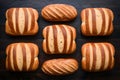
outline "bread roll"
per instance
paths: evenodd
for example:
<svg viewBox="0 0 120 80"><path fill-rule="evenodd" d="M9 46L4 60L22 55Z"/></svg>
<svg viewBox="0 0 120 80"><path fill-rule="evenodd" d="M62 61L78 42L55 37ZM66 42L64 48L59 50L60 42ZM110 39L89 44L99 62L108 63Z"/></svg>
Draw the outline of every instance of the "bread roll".
<svg viewBox="0 0 120 80"><path fill-rule="evenodd" d="M78 62L74 59L65 59L61 58L59 59L55 59L49 60L44 62L42 66L42 71L47 74L52 75L63 75L70 74L74 72L78 69Z"/></svg>
<svg viewBox="0 0 120 80"><path fill-rule="evenodd" d="M114 64L114 58L115 50L113 45L109 43L87 43L83 45L82 48L82 66L83 70L91 72L95 72L100 71L109 70L113 68Z"/></svg>
<svg viewBox="0 0 120 80"><path fill-rule="evenodd" d="M38 46L32 43L15 43L8 45L6 49L6 56L7 54L6 61L6 69L12 71L33 71L37 69L39 64L39 62L38 57L37 57L39 52L38 47Z"/></svg>
<svg viewBox="0 0 120 80"><path fill-rule="evenodd" d="M45 53L50 54L69 54L74 52L76 48L76 44L75 40L76 36L76 32L75 28L74 28L71 26L62 24L60 25L56 25L46 26L43 30L43 38L44 36L43 45L43 49Z"/></svg>
<svg viewBox="0 0 120 80"><path fill-rule="evenodd" d="M47 20L50 21L68 21L72 20L77 16L77 12L75 8L76 7L70 6L72 5L62 4L51 4L46 6L42 9L41 13L42 17Z"/></svg>
<svg viewBox="0 0 120 80"><path fill-rule="evenodd" d="M81 25L81 31L83 35L88 36L105 36L110 35L113 31L113 22L114 16L112 10L105 8L85 8L87 9L83 9L81 13L82 24Z"/></svg>
<svg viewBox="0 0 120 80"><path fill-rule="evenodd" d="M11 8L7 10L6 13L6 20L7 18L6 22L6 26L5 30L7 34L11 35L15 35L13 36L18 35L33 35L37 33L38 31L38 25L37 21L38 17L38 13L37 10L36 10L32 8Z"/></svg>

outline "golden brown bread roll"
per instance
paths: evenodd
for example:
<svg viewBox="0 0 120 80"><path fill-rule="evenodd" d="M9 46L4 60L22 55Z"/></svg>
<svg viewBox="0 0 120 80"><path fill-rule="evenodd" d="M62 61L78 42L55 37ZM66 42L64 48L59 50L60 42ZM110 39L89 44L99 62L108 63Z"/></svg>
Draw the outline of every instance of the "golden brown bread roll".
<svg viewBox="0 0 120 80"><path fill-rule="evenodd" d="M94 72L108 70L112 69L114 65L114 58L115 50L113 45L109 43L87 43L83 45L82 48L82 68L86 71Z"/></svg>
<svg viewBox="0 0 120 80"><path fill-rule="evenodd" d="M42 17L47 20L50 21L68 21L72 20L77 16L77 12L75 8L76 7L70 6L72 5L62 4L51 4L46 6L42 9L41 13Z"/></svg>
<svg viewBox="0 0 120 80"><path fill-rule="evenodd" d="M12 71L32 71L37 69L39 64L39 61L37 55L38 57L39 49L38 51L38 46L32 43L15 43L8 45L6 49L6 56L7 54L6 61L6 69Z"/></svg>
<svg viewBox="0 0 120 80"><path fill-rule="evenodd" d="M113 13L110 9L104 8L87 8L83 10L82 9L81 16L82 21L81 28L82 34L86 36L103 36L110 35L113 31L113 21L114 17Z"/></svg>
<svg viewBox="0 0 120 80"><path fill-rule="evenodd" d="M32 8L11 8L7 10L6 13L6 20L7 18L6 23L6 29L5 30L7 34L12 35L33 35L37 33L38 31L38 25L37 21L38 17L38 13L37 10L36 10Z"/></svg>
<svg viewBox="0 0 120 80"><path fill-rule="evenodd" d="M76 48L76 44L75 40L76 36L76 32L75 28L71 27L73 26L66 25L60 24L62 25L54 25L48 26L43 29L43 38L44 36L43 45L43 49L45 53L50 54L68 54L73 52L73 50L74 52Z"/></svg>
<svg viewBox="0 0 120 80"><path fill-rule="evenodd" d="M54 59L45 61L42 66L42 71L47 74L52 75L63 75L70 74L74 72L78 69L78 62L74 59L66 59L61 58L57 59Z"/></svg>

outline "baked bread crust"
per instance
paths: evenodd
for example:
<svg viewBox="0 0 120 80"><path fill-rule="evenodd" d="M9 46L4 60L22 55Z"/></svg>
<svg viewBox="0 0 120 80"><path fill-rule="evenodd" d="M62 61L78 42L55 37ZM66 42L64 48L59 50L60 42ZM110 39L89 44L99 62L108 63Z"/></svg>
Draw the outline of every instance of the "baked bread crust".
<svg viewBox="0 0 120 80"><path fill-rule="evenodd" d="M83 70L91 72L95 72L100 71L109 70L113 68L114 66L114 61L115 49L113 45L109 43L85 43L82 47L81 52L82 50L82 66Z"/></svg>
<svg viewBox="0 0 120 80"><path fill-rule="evenodd" d="M6 13L6 26L5 31L7 34L16 36L19 35L35 35L38 31L38 23L37 22L38 18L38 14L37 10L36 10L32 8L11 8L7 10Z"/></svg>
<svg viewBox="0 0 120 80"><path fill-rule="evenodd" d="M41 13L42 17L46 20L51 21L70 21L74 19L77 15L77 10L75 9L76 8L70 5L64 4L51 4L46 6L42 9Z"/></svg>
<svg viewBox="0 0 120 80"><path fill-rule="evenodd" d="M107 8L85 8L87 9L83 9L81 13L81 21L82 19L81 30L82 34L86 36L106 36L112 34L113 30L113 22L114 16L112 10L111 10Z"/></svg>
<svg viewBox="0 0 120 80"><path fill-rule="evenodd" d="M42 46L43 44L43 49L45 53L50 54L69 54L74 52L76 48L76 44L75 40L76 36L76 31L74 27L67 25L62 24L60 25L56 25L46 26L43 30L43 35L44 39L43 42Z"/></svg>
<svg viewBox="0 0 120 80"><path fill-rule="evenodd" d="M12 71L33 71L37 69L39 64L39 61L37 55L38 57L39 50L37 45L32 43L26 43L20 42L22 43L14 43L7 46L6 51L6 56L7 54L6 61L6 69Z"/></svg>
<svg viewBox="0 0 120 80"><path fill-rule="evenodd" d="M60 58L58 59L54 59L45 61L42 66L42 71L47 74L50 75L65 75L70 74L78 70L78 63L75 59L69 58L71 59L66 59Z"/></svg>

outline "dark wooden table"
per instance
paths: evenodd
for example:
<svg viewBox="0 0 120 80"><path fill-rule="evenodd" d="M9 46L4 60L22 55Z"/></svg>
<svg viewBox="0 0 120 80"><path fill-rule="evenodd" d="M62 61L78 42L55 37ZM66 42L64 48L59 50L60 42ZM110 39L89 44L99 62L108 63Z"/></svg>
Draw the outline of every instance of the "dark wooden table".
<svg viewBox="0 0 120 80"><path fill-rule="evenodd" d="M118 0L0 0L0 80L120 80L120 1ZM76 7L78 12L78 16L77 17L74 21L68 22L63 22L64 24L68 24L73 26L76 28L77 32L77 38L76 40L77 44L77 48L75 52L75 53L68 55L45 55L43 51L41 45L43 39L42 35L42 31L45 26L53 24L60 24L58 23L54 23L48 22L46 21L42 18L40 13L42 8L47 5L54 3L63 3L70 4ZM82 45L87 42L108 42L112 43L115 47L116 51L115 56L115 65L113 70L109 71L92 73L86 72L81 69L81 52L80 50ZM5 50L7 45L15 42L32 42L38 45L40 50L39 57L40 64L38 70L34 72L10 72L6 71L5 66L5 57L6 59ZM114 21L114 31L112 35L105 37L86 37L82 36L80 30L80 26L81 22L80 15L81 10L89 7L104 7L109 8L113 10L115 16ZM33 36L17 37L13 37L5 34L5 13L8 8L12 8L10 7L32 7L38 10L39 14L40 14L38 22L39 24L39 31L37 35ZM58 58L62 58L60 57L67 58L75 58L79 63L79 70L73 74L64 76L49 76L45 74L41 71L41 66L44 61L49 59Z"/></svg>

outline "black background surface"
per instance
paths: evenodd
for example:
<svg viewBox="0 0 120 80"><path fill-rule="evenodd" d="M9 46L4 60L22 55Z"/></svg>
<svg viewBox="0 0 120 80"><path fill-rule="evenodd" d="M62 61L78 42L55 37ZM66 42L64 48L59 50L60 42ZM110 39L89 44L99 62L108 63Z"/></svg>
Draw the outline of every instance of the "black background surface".
<svg viewBox="0 0 120 80"><path fill-rule="evenodd" d="M5 80L120 80L120 1L118 0L0 0L0 80L4 79ZM61 24L61 23L70 25L75 27L76 28L77 36L76 40L77 46L75 53L68 55L48 55L44 54L44 53L41 46L43 38L42 35L42 31L45 26L53 24ZM109 71L92 73L86 72L81 69L81 52L80 50L82 45L87 42L109 42L113 44L116 50L115 57L115 65L113 69L114 70ZM39 57L40 65L39 63L39 68L34 72L10 72L6 71L5 66L5 60L6 56L5 54L5 50L7 46L8 45L15 42L32 42L38 45L40 50ZM86 37L82 36L80 30L80 26L81 22L80 15L81 10L89 7L104 7L112 9L112 10L114 13L115 18L114 19L114 31L112 35L105 37ZM39 17L38 21L39 27L39 31L37 35L33 36L20 36L14 37L10 36L5 33L5 13L8 8L12 8L10 7L31 7L37 9L39 13ZM41 9L45 6L53 3L62 3L69 4L75 6L78 12L78 15L76 19L70 22L62 22L58 23L45 21L41 16ZM75 58L79 63L79 67L78 71L73 74L64 76L49 76L45 74L41 71L41 66L44 61L49 59L60 58L62 57L63 58Z"/></svg>

